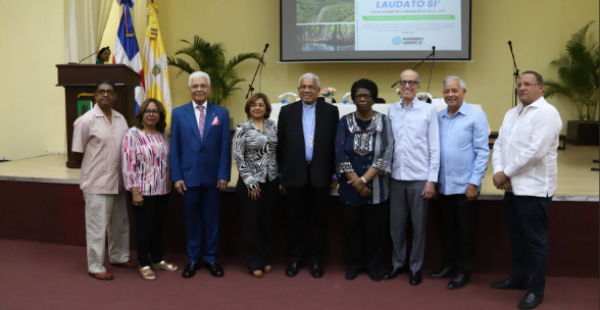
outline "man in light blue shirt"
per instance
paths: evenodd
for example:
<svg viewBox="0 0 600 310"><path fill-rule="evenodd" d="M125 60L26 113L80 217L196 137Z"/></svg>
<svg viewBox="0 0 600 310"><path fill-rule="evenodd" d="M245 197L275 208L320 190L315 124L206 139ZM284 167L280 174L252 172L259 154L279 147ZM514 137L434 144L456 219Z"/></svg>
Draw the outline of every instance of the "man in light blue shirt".
<svg viewBox="0 0 600 310"><path fill-rule="evenodd" d="M481 182L488 162L489 150L488 124L486 115L483 111L465 103L466 86L463 80L456 76L450 76L443 80L443 95L448 107L438 113L440 130L440 142L441 152L440 171L438 183L439 199L442 217L445 253L445 263L441 270L433 272L428 276L433 279L438 279L455 276L447 285L447 289L453 290L461 288L470 282L470 273L473 267L475 251L476 215L476 203L481 187Z"/></svg>
<svg viewBox="0 0 600 310"><path fill-rule="evenodd" d="M413 285L418 285L422 279L420 271L424 256L428 201L435 195L435 185L438 180L440 155L439 150L439 135L437 110L431 105L415 98L420 86L420 78L417 72L410 70L405 70L400 75L399 81L401 88L402 100L390 106L388 114L391 121L394 140L394 149L390 187L390 228L393 244L392 263L393 269L384 275L384 279L389 280L394 278L409 267L411 272L409 283ZM410 212L413 231L412 249L409 262L406 262L407 232L407 220Z"/></svg>

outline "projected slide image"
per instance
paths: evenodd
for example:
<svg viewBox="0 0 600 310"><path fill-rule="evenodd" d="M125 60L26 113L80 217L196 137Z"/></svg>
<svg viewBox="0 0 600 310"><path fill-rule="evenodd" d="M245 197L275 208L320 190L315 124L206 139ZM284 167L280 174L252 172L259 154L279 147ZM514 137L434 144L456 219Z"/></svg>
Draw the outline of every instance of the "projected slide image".
<svg viewBox="0 0 600 310"><path fill-rule="evenodd" d="M440 50L456 51L461 50L461 0L430 0L408 1L356 1L357 18L356 23L356 51L370 50L377 51L402 50L428 50L434 45Z"/></svg>
<svg viewBox="0 0 600 310"><path fill-rule="evenodd" d="M421 60L431 54L432 46L436 47L436 60L471 60L471 0L280 0L281 14L281 61L300 62L340 62Z"/></svg>
<svg viewBox="0 0 600 310"><path fill-rule="evenodd" d="M354 50L355 38L355 0L298 0L296 4L297 48L298 51L350 51Z"/></svg>

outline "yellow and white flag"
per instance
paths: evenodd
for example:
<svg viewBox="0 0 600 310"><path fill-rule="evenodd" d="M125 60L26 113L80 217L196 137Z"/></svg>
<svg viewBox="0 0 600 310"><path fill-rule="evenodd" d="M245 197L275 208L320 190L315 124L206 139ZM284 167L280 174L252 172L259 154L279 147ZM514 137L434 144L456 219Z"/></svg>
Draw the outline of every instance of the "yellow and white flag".
<svg viewBox="0 0 600 310"><path fill-rule="evenodd" d="M147 5L147 15L149 16L142 56L143 65L145 76L146 94L146 98L155 98L162 102L166 111L166 119L167 131L170 131L172 102L171 97L170 85L168 71L167 56L164 47L162 36L159 27L157 16L157 7L154 3Z"/></svg>

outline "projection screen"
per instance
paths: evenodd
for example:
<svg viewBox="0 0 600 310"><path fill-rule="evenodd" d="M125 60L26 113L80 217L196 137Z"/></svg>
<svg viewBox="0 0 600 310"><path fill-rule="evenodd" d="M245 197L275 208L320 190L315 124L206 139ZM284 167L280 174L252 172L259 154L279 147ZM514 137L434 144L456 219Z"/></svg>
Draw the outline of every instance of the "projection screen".
<svg viewBox="0 0 600 310"><path fill-rule="evenodd" d="M410 61L421 60L431 53L435 45L435 60L470 60L471 28L471 0L376 1L372 0L281 0L280 47L280 61L285 62L323 62Z"/></svg>

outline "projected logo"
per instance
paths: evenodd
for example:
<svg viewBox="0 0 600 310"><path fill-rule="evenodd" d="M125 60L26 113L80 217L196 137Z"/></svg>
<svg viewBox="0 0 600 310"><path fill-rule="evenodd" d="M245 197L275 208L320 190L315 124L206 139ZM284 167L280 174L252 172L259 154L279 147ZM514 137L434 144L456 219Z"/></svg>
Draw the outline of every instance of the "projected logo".
<svg viewBox="0 0 600 310"><path fill-rule="evenodd" d="M392 43L395 45L401 45L402 43L402 38L398 36L396 36L392 38Z"/></svg>
<svg viewBox="0 0 600 310"><path fill-rule="evenodd" d="M424 37L404 37L403 40L402 44L407 45L422 45Z"/></svg>

